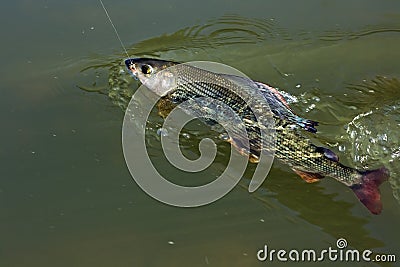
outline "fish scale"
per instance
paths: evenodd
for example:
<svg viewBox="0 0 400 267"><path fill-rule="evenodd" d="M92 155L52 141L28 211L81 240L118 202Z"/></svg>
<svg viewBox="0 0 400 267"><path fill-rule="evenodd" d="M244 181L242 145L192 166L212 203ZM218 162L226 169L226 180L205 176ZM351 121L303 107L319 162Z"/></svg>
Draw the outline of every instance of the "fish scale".
<svg viewBox="0 0 400 267"><path fill-rule="evenodd" d="M231 141L234 147L240 151L245 147L241 139L248 138L250 147L248 153L250 162L257 162L260 155L263 150L274 152L275 157L288 165L307 182L315 182L325 176L329 176L350 187L362 203L374 214L379 214L382 209L382 203L380 197L379 185L388 180L389 172L385 167L373 170L358 170L344 165L340 163L337 155L329 149L314 145L300 130L316 133L316 122L301 118L294 114L278 90L260 82L255 82L247 78L213 72L185 64L161 60L144 58L126 59L125 64L131 72L135 76L153 92L160 95L162 104L158 106L162 115L166 116L177 104L201 97L208 97L221 101L230 107L241 119L246 127L247 135ZM260 132L269 127L275 130L275 140L271 140L270 136L262 136ZM189 112L193 114L203 114L205 106L193 105ZM272 116L274 125L264 125L260 116ZM212 114L219 118L224 114L216 114L215 110ZM254 111L258 114L261 110L264 114L259 115L257 120ZM229 117L222 120L229 121ZM211 111L213 107L208 107Z"/></svg>
<svg viewBox="0 0 400 267"><path fill-rule="evenodd" d="M257 124L257 119L244 100L235 94L232 89L236 84L215 74L185 65L181 65L183 66L172 70L177 72L177 87L167 97L177 104L184 102L191 98L202 97L209 97L223 102L233 109L242 118L251 121L251 123L245 123L247 132L249 136L250 152L253 162L257 162L261 152L261 135L258 127L252 127ZM319 147L314 145L296 128L288 121L274 115L275 125L275 131L277 131L277 139L275 144L270 144L263 142L268 146L263 148L267 150L274 147L276 157L297 170L317 173L323 176L333 176L339 180L350 186L355 183L359 183L362 175L356 170L347 167L326 157L324 153L319 151ZM265 98L271 106L277 106L273 98ZM219 83L225 85L220 87ZM238 149L244 148L239 146Z"/></svg>

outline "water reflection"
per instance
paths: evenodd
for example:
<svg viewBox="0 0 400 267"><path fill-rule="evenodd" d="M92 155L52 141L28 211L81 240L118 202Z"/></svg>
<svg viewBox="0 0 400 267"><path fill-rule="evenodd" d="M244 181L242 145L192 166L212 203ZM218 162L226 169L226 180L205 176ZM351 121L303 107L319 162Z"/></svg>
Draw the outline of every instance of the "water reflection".
<svg viewBox="0 0 400 267"><path fill-rule="evenodd" d="M336 238L345 237L355 247L362 249L380 247L384 245L383 242L373 237L365 227L369 222L368 218L354 215L354 207L359 204L356 198L352 199L351 192L344 186L334 185L335 181L329 181L323 185L312 185L303 183L296 175L292 175L281 170L275 170L270 176L264 186L265 190L275 193L274 197L281 203L294 211L296 215L290 217L296 217L321 228L321 230ZM326 192L324 186L333 186L337 192ZM343 195L347 192L349 197L345 200L337 198L338 194ZM258 199L264 202L268 202L268 199L259 195Z"/></svg>

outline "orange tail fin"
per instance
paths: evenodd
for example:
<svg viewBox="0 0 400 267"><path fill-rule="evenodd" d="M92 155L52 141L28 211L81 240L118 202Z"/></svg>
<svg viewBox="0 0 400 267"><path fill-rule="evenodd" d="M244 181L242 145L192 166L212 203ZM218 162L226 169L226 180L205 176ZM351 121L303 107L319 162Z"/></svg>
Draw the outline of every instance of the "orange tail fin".
<svg viewBox="0 0 400 267"><path fill-rule="evenodd" d="M387 181L389 176L389 170L384 167L374 170L362 172L362 181L360 184L356 184L349 187L354 191L354 192L361 202L368 208L371 213L376 214L380 214L382 210L382 205L380 193L379 189L379 185L385 181Z"/></svg>

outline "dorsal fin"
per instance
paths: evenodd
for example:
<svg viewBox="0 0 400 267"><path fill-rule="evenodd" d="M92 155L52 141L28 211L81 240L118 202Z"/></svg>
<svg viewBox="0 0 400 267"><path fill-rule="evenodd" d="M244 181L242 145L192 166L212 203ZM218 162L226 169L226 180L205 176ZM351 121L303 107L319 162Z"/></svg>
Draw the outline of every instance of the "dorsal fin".
<svg viewBox="0 0 400 267"><path fill-rule="evenodd" d="M280 92L275 88L264 83L256 82L258 84L263 86L263 88L265 88L271 91L277 98L279 100L290 110L292 111L289 105L286 100Z"/></svg>
<svg viewBox="0 0 400 267"><path fill-rule="evenodd" d="M254 82L260 90L261 90L271 106L272 111L282 118L294 122L298 126L303 129L313 133L317 132L316 126L318 125L318 122L300 117L294 114L285 98L278 89L263 83L259 82ZM273 98L273 100L270 99Z"/></svg>

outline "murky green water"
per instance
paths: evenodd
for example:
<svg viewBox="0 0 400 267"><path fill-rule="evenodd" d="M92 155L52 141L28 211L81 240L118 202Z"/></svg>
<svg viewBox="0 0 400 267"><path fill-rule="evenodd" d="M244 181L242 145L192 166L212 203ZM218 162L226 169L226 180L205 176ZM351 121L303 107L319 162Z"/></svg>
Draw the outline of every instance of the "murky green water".
<svg viewBox="0 0 400 267"><path fill-rule="evenodd" d="M200 1L189 4L184 1L164 1L138 2L127 1L105 2L129 53L134 56L148 56L179 61L212 60L233 66L252 78L278 87L293 96L292 108L300 115L320 122L318 141L337 152L344 163L361 168L374 168L384 164L391 170L391 179L381 187L384 210L380 216L371 216L346 187L329 178L315 184L306 184L286 166L276 162L268 178L260 190L250 195L245 188L254 166L250 166L243 182L224 198L208 206L192 209L173 208L160 203L145 194L133 181L126 167L121 148L121 131L124 107L138 84L123 71L122 61L125 57L99 3L95 1L64 2L42 1L16 1L4 4L1 11L3 37L0 46L2 55L1 74L1 127L0 232L0 266L241 266L276 265L276 261L259 263L255 254L266 244L273 249L314 248L319 251L335 244L337 238L344 237L352 248L373 250L378 253L395 254L400 261L400 201L400 101L400 4L394 1L330 1L317 0L304 3L289 1ZM219 174L223 169L229 149L215 132L203 129L188 131L182 145L186 154L196 156L198 140L210 135L220 146L218 157L205 176L188 177L168 166L163 157L157 132L163 122L155 114L149 122L148 148L157 167L183 183L189 179L202 183ZM343 262L323 262L319 266L331 265L349 266ZM291 265L309 266L305 262ZM80 87L100 93L84 91ZM381 266L399 266L387 263ZM355 266L368 266L361 262Z"/></svg>

